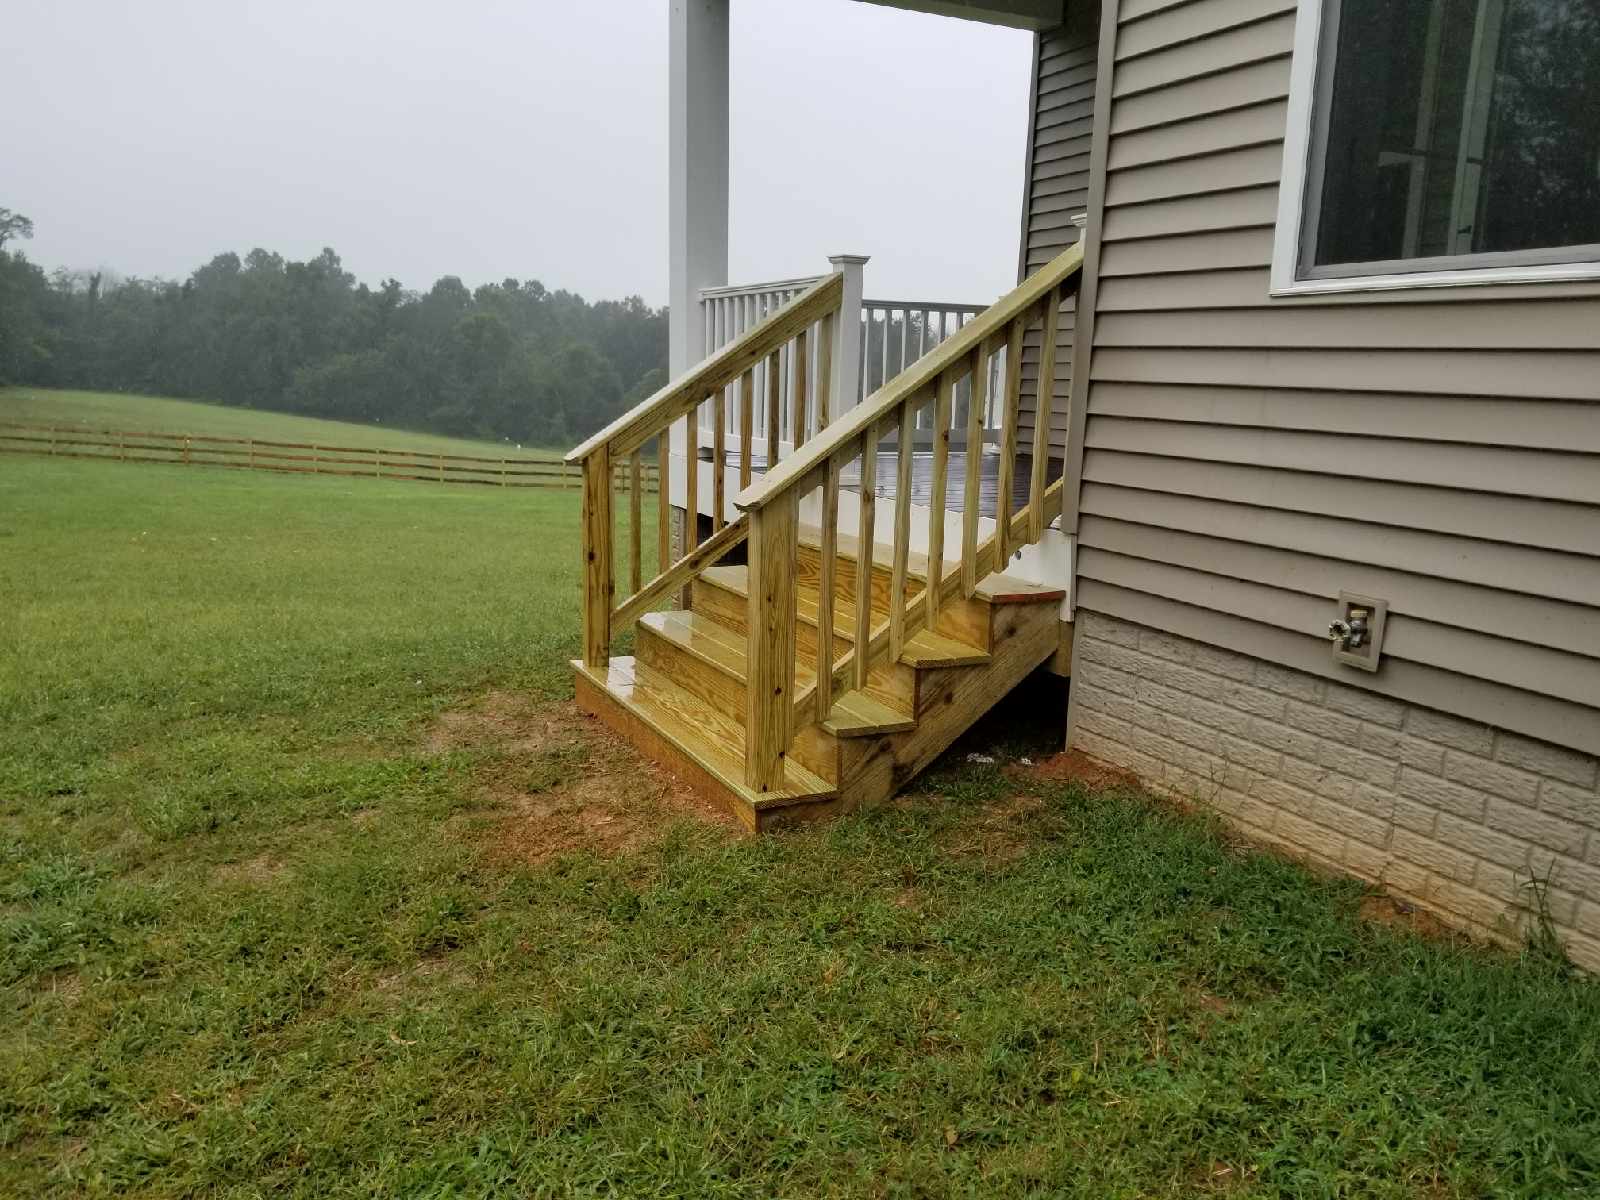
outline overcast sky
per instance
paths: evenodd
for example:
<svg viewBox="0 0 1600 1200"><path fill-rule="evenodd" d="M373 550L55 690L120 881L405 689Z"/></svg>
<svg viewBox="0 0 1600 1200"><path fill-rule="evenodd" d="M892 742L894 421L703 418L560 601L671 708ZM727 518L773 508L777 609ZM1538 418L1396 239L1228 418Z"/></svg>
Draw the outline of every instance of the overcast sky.
<svg viewBox="0 0 1600 1200"><path fill-rule="evenodd" d="M34 0L7 6L0 71L0 203L35 219L36 238L22 247L36 263L180 278L218 252L264 246L300 259L332 245L357 277L423 287L447 272L474 284L516 275L601 298L637 293L657 305L667 299L666 158L667 0ZM869 253L869 296L985 302L1015 283L1030 34L844 0L732 0L732 282L823 271L829 252Z"/></svg>

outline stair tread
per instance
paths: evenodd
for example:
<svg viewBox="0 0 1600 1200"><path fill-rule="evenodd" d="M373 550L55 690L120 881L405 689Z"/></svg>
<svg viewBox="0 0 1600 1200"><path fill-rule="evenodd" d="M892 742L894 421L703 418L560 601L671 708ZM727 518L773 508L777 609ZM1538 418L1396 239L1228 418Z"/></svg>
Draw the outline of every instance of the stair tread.
<svg viewBox="0 0 1600 1200"><path fill-rule="evenodd" d="M716 667L732 678L747 679L747 652L742 635L706 616L689 611L667 611L647 614L640 621L653 632ZM859 691L849 691L839 695L822 725L827 732L839 737L858 737L915 729L915 719ZM802 697L815 685L815 669L809 661L796 661L796 695ZM931 655L943 648L926 642L920 649Z"/></svg>
<svg viewBox="0 0 1600 1200"><path fill-rule="evenodd" d="M834 787L793 760L785 759L783 786L759 793L744 783L744 736L742 727L658 673L642 670L632 657L613 658L605 671L591 670L575 659L574 668L584 672L614 699L700 765L753 808L759 810L833 798L837 793Z"/></svg>
<svg viewBox="0 0 1600 1200"><path fill-rule="evenodd" d="M987 651L924 628L905 642L900 661L912 666L930 668L935 667L979 666L991 660Z"/></svg>
<svg viewBox="0 0 1600 1200"><path fill-rule="evenodd" d="M916 719L889 706L860 691L851 691L837 698L821 726L825 731L838 737L860 737L907 731L916 728Z"/></svg>
<svg viewBox="0 0 1600 1200"><path fill-rule="evenodd" d="M740 681L747 678L748 653L744 635L701 613L690 610L671 610L646 614L640 620L640 624ZM800 689L815 683L815 665L801 660L796 662L796 688Z"/></svg>
<svg viewBox="0 0 1600 1200"><path fill-rule="evenodd" d="M993 604L1034 603L1065 600L1066 594L1064 588L1030 582L1001 572L993 572L976 583L974 597ZM920 585L926 582L928 557L924 553L913 551L908 554L908 581ZM837 536L837 551L840 557L856 561L858 539L841 531ZM893 561L893 548L874 541L874 569L887 570ZM799 533L800 542L814 551L820 548L820 532L814 527L802 527ZM961 566L958 549L956 558L944 557L941 576L947 578L960 572Z"/></svg>
<svg viewBox="0 0 1600 1200"><path fill-rule="evenodd" d="M926 582L928 557L923 551L907 550L907 572L909 581L919 584ZM855 562L859 559L859 537L840 528L836 534L836 550L839 557ZM873 539L873 562L876 570L889 570L893 563L893 546ZM797 540L810 550L821 550L821 531L817 526L802 526L797 531ZM942 574L946 576L960 569L959 549L957 558L952 559L946 553Z"/></svg>
<svg viewBox="0 0 1600 1200"><path fill-rule="evenodd" d="M978 583L975 594L991 603L1007 604L1040 603L1065 600L1066 592L1063 588L1033 582L997 572L990 575Z"/></svg>
<svg viewBox="0 0 1600 1200"><path fill-rule="evenodd" d="M698 630L716 631L717 643L708 646L707 659L744 678L745 656L743 636L702 615L695 621L694 614L675 611L647 615L664 635L688 643L696 638ZM925 628L906 640L900 661L910 666L931 668L982 665L990 660L988 651ZM746 567L717 567L708 569L704 574L719 573L713 581L739 594L745 594ZM796 667L796 689L803 689L815 682L815 668L802 656ZM836 629L842 637L850 638L838 625L847 614L836 608ZM874 634L887 626L886 621L874 623ZM696 652L703 643L696 641L690 648ZM853 614L849 614L849 621L853 627ZM724 638L734 639L732 644L727 643Z"/></svg>
<svg viewBox="0 0 1600 1200"><path fill-rule="evenodd" d="M747 596L747 566L738 565L707 568L701 576L709 583L741 596ZM798 580L796 590L796 608L799 619L811 626L818 625L819 603L816 588L807 581ZM834 606L834 634L836 638L853 643L856 615L853 601L837 601ZM890 613L886 607L874 603L872 627L874 634L887 627Z"/></svg>

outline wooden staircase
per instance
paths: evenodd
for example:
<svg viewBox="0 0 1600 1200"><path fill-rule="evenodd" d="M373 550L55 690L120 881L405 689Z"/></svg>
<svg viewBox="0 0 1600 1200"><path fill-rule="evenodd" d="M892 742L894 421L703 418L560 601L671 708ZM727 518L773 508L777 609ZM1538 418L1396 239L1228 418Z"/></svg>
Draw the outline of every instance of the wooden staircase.
<svg viewBox="0 0 1600 1200"><path fill-rule="evenodd" d="M1051 388L1038 395L1029 457L1018 460L1023 346L1029 328L1040 327L1039 379L1053 379L1060 306L1079 284L1082 247L1075 245L854 408L833 418L829 393L842 293L839 274L825 278L567 455L583 467L583 655L574 664L578 703L732 809L752 829L844 811L891 796L1059 645L1061 592L1011 580L1002 571L1016 549L1037 542L1062 509L1065 480L1046 485ZM999 509L992 524L979 515L979 471L966 471L962 505L947 514L944 502L922 511L925 553L912 550L912 466L917 429L932 429L930 494L945 500L951 428L963 418L968 448L981 446L989 380L999 378ZM683 495L694 514L710 510L713 530L702 540L697 519L686 521L690 542L674 554L669 527L674 428L682 421ZM642 572L643 447L655 442L659 483L655 577ZM789 430L794 450L778 462L780 437L769 437L765 472L754 475L755 365L765 363L767 431ZM886 444L894 447L895 504L880 525L875 471ZM620 602L615 477L628 479L625 553L629 591ZM738 490L729 504L725 441L733 404L739 416ZM838 529L846 504L840 478L855 463L855 535ZM612 657L612 637L627 626L637 629L634 656ZM1025 504L1014 510L1013 481L1020 460L1029 464ZM703 409L712 410L710 460L699 457ZM780 381L787 376L791 408L781 413ZM663 604L686 593L687 606L662 611ZM962 383L967 384L964 414L953 405ZM960 519L948 551L947 515Z"/></svg>
<svg viewBox="0 0 1600 1200"><path fill-rule="evenodd" d="M972 595L942 608L935 627L908 637L898 658L871 668L866 686L839 694L827 712L795 732L780 785L762 792L744 783L748 669L748 568L740 565L706 567L692 581L692 609L648 613L638 622L635 656L614 658L601 670L574 661L578 703L758 832L785 823L847 811L894 795L1013 686L1052 655L1059 640L1058 607L1065 593L994 574L982 582ZM815 696L818 637L820 538L803 536L798 546L796 701L802 706ZM848 547L840 553L834 600L834 660L845 659L853 649L851 629L856 602L856 557ZM874 566L869 594L875 630L887 630L891 619L892 572ZM917 591L927 582L920 572L907 578Z"/></svg>

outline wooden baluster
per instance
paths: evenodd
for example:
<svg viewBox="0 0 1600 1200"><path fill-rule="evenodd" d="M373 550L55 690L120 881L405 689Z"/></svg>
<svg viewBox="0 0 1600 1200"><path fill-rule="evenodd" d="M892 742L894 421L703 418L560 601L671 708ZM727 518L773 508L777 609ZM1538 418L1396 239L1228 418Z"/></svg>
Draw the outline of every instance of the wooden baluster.
<svg viewBox="0 0 1600 1200"><path fill-rule="evenodd" d="M699 417L700 405L696 406L686 417L686 502L685 506L686 522L682 550L685 555L699 545L698 498L698 475Z"/></svg>
<svg viewBox="0 0 1600 1200"><path fill-rule="evenodd" d="M803 329L796 335L793 352L794 370L793 401L791 417L792 440L797 451L807 438L807 405L809 344L808 329Z"/></svg>
<svg viewBox="0 0 1600 1200"><path fill-rule="evenodd" d="M767 359L767 470L771 471L777 464L781 431L781 365L779 352L775 349Z"/></svg>
<svg viewBox="0 0 1600 1200"><path fill-rule="evenodd" d="M899 415L895 501L895 522L891 589L890 660L897 660L903 651L906 632L906 592L908 577L914 433L919 400L912 399L901 405Z"/></svg>
<svg viewBox="0 0 1600 1200"><path fill-rule="evenodd" d="M725 401L725 388L719 388L715 394L713 406L714 423L713 444L713 466L712 475L713 483L714 531L719 531L726 525L725 508L725 424L726 420Z"/></svg>
<svg viewBox="0 0 1600 1200"><path fill-rule="evenodd" d="M819 333L816 414L817 429L819 433L827 427L830 417L832 371L834 343L841 325L840 314L836 311L823 318L819 325Z"/></svg>
<svg viewBox="0 0 1600 1200"><path fill-rule="evenodd" d="M1021 362L1027 318L1025 313L1013 319L1007 331L1005 372L1001 426L1001 442L997 484L997 525L995 533L995 569L1004 571L1011 555L1010 538L1011 517L1014 511L1013 493L1018 442L1018 428L1021 382Z"/></svg>
<svg viewBox="0 0 1600 1200"><path fill-rule="evenodd" d="M966 435L962 552L962 579L963 595L969 599L975 593L977 584L977 556L982 456L982 418L987 399L987 369L990 346L985 343L974 349L970 357L971 368Z"/></svg>
<svg viewBox="0 0 1600 1200"><path fill-rule="evenodd" d="M752 451L754 407L754 367L744 372L740 382L740 490L750 487L752 473Z"/></svg>
<svg viewBox="0 0 1600 1200"><path fill-rule="evenodd" d="M821 538L818 589L816 688L816 717L820 720L826 717L832 705L832 686L834 626L834 601L837 548L837 523L840 473L837 459L830 457L825 464L821 503Z"/></svg>
<svg viewBox="0 0 1600 1200"><path fill-rule="evenodd" d="M642 514L643 468L641 452L637 449L632 454L630 460L630 594L635 594L642 588L642 556L641 552L642 534Z"/></svg>
<svg viewBox="0 0 1600 1200"><path fill-rule="evenodd" d="M665 572L671 564L671 508L668 491L670 475L670 425L661 429L657 435L657 498L658 554L656 575Z"/></svg>
<svg viewBox="0 0 1600 1200"><path fill-rule="evenodd" d="M584 664L593 669L604 669L609 663L610 624L613 582L611 461L608 448L602 446L583 462L582 523L582 548L584 561L582 625Z"/></svg>
<svg viewBox="0 0 1600 1200"><path fill-rule="evenodd" d="M750 513L747 613L748 642L746 697L746 784L760 792L781 787L792 724L795 654L795 584L797 549L797 496L792 490Z"/></svg>
<svg viewBox="0 0 1600 1200"><path fill-rule="evenodd" d="M1043 504L1049 448L1050 418L1054 392L1059 314L1062 297L1059 287L1052 290L1046 301L1040 369L1038 379L1032 467L1029 498L1028 533L1030 543L1036 543L1043 537Z"/></svg>
<svg viewBox="0 0 1600 1200"><path fill-rule="evenodd" d="M872 611L871 603L873 571L876 474L878 431L875 424L864 431L861 438L861 453L856 588L854 686L858 689L866 688L871 664L869 654Z"/></svg>
<svg viewBox="0 0 1600 1200"><path fill-rule="evenodd" d="M933 446L934 454L929 516L927 575L928 579L925 612L927 629L934 629L938 612L943 571L943 553L945 530L945 512L950 424L952 417L953 379L947 371L938 379L934 409Z"/></svg>

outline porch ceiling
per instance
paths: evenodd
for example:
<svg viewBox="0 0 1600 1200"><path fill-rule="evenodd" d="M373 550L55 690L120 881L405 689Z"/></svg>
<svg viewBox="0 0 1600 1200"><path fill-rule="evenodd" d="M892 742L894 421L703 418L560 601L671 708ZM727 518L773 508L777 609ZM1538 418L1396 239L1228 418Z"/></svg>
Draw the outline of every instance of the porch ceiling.
<svg viewBox="0 0 1600 1200"><path fill-rule="evenodd" d="M1056 27L1064 20L1065 0L864 0L864 2L1036 31Z"/></svg>

